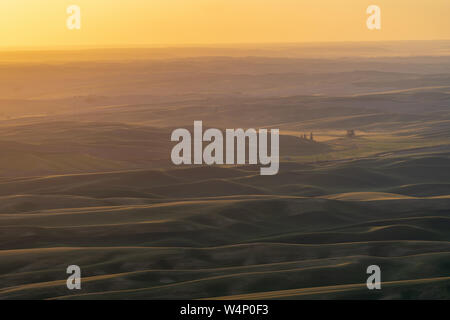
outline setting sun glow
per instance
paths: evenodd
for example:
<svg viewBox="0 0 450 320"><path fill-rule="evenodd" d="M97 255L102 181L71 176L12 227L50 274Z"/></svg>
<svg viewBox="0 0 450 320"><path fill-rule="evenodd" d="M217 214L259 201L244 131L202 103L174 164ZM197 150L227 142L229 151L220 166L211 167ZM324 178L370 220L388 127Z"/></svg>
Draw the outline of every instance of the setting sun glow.
<svg viewBox="0 0 450 320"><path fill-rule="evenodd" d="M450 38L450 2L446 0L378 0L374 1L356 0L320 0L316 1L298 0L132 0L125 1L109 0L1 0L0 5L0 47L11 47L101 46L125 46L258 43L351 41L410 40L433 40ZM366 8L373 3L381 8L382 22L381 30L368 30L366 23L367 17ZM67 7L75 4L81 8L82 29L78 30L70 30L66 27Z"/></svg>

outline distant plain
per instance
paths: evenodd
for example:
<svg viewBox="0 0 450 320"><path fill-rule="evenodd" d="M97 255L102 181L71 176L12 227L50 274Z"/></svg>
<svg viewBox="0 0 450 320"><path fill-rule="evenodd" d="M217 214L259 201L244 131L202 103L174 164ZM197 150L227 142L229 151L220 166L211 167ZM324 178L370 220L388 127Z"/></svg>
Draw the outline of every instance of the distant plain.
<svg viewBox="0 0 450 320"><path fill-rule="evenodd" d="M129 49L0 53L0 299L202 299L206 298L275 299L450 299L450 41L428 42L296 46L292 45L251 48ZM174 128L192 128L194 120L202 120L205 127L226 128L280 128L280 174L261 177L258 166L174 166L170 160L170 134ZM79 265L82 269L82 291L70 291L65 287L67 265ZM370 292L366 287L366 267L373 264L381 266L383 289ZM302 138L312 132L314 141ZM355 136L349 137L346 130L354 130Z"/></svg>

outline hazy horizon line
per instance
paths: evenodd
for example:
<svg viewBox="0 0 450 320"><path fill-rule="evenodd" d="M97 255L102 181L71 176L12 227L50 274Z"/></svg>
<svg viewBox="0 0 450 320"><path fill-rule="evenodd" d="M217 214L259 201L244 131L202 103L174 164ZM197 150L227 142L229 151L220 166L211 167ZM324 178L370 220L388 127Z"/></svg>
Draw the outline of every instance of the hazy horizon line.
<svg viewBox="0 0 450 320"><path fill-rule="evenodd" d="M181 49L185 48L208 49L233 48L248 47L246 48L255 47L284 46L297 46L314 45L319 46L328 45L371 44L378 43L380 44L395 43L435 42L450 42L450 39L413 39L411 40L347 40L325 41L283 42L234 42L212 43L202 43L164 44L120 44L98 45L81 44L71 45L55 45L33 46L0 46L0 52L11 51L66 51L89 50L118 49Z"/></svg>

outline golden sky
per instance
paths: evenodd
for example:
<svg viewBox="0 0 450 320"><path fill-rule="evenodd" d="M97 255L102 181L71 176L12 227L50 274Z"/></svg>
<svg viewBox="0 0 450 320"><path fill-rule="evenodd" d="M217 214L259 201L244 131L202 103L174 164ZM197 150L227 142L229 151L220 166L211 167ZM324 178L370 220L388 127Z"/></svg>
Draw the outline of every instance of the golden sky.
<svg viewBox="0 0 450 320"><path fill-rule="evenodd" d="M419 40L450 39L450 0L251 0L0 0L0 47L47 47L80 45L92 46L174 45L197 44L253 43L303 42L398 40ZM382 15L382 29L378 31L369 31L366 26L366 8L372 4L380 6ZM66 8L74 3L81 8L82 30L69 30L66 26L67 15Z"/></svg>

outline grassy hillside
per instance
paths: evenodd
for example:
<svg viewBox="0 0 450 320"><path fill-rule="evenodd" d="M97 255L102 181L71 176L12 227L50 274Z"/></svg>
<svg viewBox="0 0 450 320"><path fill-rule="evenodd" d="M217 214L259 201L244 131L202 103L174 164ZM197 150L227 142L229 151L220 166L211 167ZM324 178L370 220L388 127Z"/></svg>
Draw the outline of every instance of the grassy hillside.
<svg viewBox="0 0 450 320"><path fill-rule="evenodd" d="M46 64L12 64L1 67L15 77L1 75L0 134L0 299L357 299L450 299L450 61L448 56L395 57L315 58L298 57L298 51L280 50L280 57L264 56L265 51L247 51L258 56L213 57L149 60L147 51L140 51L138 61L119 61L114 50L109 64L86 61ZM260 176L260 166L174 166L170 160L170 133L178 126L192 130L193 120L202 120L205 127L230 128L280 128L280 172L273 176ZM79 264L82 271L82 290L72 292L66 288L66 267ZM374 263L382 269L382 291L368 291L366 268ZM349 129L355 130L356 137L346 136ZM302 138L312 132L315 140Z"/></svg>

